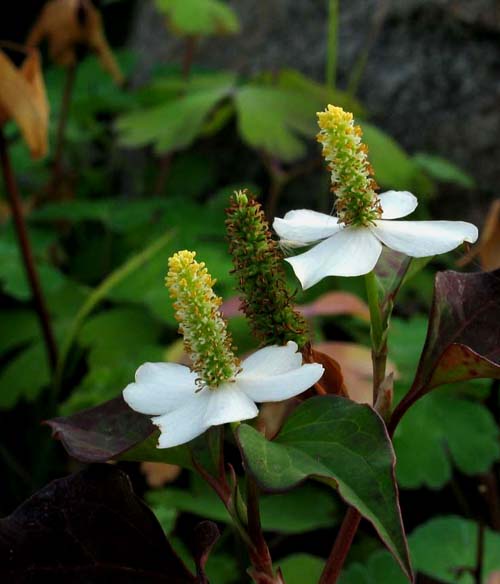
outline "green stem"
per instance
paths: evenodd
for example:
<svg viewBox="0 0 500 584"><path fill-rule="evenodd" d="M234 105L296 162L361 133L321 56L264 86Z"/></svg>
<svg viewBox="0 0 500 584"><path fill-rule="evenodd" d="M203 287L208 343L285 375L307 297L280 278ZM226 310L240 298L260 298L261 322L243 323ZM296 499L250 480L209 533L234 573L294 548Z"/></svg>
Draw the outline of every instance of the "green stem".
<svg viewBox="0 0 500 584"><path fill-rule="evenodd" d="M371 272L365 275L365 281L368 303L370 312L371 328L372 351L373 373L373 405L376 404L380 387L385 378L386 369L387 353L386 336L379 302L378 285L375 274L372 270Z"/></svg>
<svg viewBox="0 0 500 584"><path fill-rule="evenodd" d="M339 11L339 0L329 0L328 15L328 35L327 46L326 79L326 84L329 88L334 89L336 84L337 68L338 46Z"/></svg>
<svg viewBox="0 0 500 584"><path fill-rule="evenodd" d="M172 232L169 232L156 240L148 247L139 253L135 255L119 268L110 274L90 295L78 311L63 342L60 352L55 373L54 388L53 390L55 395L59 393L63 377L66 360L70 350L82 325L86 318L99 303L102 300L108 295L110 291L124 279L142 266L167 245L172 238Z"/></svg>

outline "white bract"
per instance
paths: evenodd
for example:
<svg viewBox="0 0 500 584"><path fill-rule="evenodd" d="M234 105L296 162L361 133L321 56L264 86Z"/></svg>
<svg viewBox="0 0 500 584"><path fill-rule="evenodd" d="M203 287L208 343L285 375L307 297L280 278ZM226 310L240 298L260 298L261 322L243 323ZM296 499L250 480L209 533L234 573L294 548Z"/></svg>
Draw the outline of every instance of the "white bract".
<svg viewBox="0 0 500 584"><path fill-rule="evenodd" d="M285 347L269 346L257 351L242 362L241 369L233 381L226 382L214 388L199 385L197 374L185 366L171 363L145 363L137 370L134 383L129 384L123 392L124 399L133 410L152 416L152 421L161 431L158 448L168 448L188 442L204 432L212 426L254 418L259 413L255 402L271 402L280 401L296 396L314 385L322 376L324 370L321 364L302 364L302 357L295 342L290 341Z"/></svg>
<svg viewBox="0 0 500 584"><path fill-rule="evenodd" d="M283 219L276 217L273 226L284 247L300 247L315 244L309 251L287 259L305 290L327 276L357 276L369 273L375 266L380 256L383 244L392 249L412 257L424 257L447 252L466 242L474 243L478 236L478 230L473 224L460 221L393 221L413 212L418 204L416 197L411 193L403 191L389 191L378 196L382 210L381 219L375 220L367 226L347 226L339 222L336 217L305 209L288 212Z"/></svg>

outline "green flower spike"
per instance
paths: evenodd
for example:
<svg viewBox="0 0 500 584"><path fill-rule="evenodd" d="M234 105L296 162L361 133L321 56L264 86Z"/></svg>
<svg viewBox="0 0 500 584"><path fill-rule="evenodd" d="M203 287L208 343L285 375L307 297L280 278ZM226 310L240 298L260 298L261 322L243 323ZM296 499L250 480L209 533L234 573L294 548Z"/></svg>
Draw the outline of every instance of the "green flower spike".
<svg viewBox="0 0 500 584"><path fill-rule="evenodd" d="M263 345L272 344L282 345L294 340L301 349L309 341L305 319L294 308L294 297L286 289L285 275L282 266L283 256L279 247L271 237L271 233L260 204L246 191L237 191L231 199L230 208L226 211L228 218L226 222L230 252L233 259L234 270L239 282L238 289L242 296L241 307L248 319L253 333Z"/></svg>
<svg viewBox="0 0 500 584"><path fill-rule="evenodd" d="M239 370L239 361L233 352L231 336L219 310L222 299L215 294L212 288L215 281L208 272L203 262L199 263L195 259L196 253L184 250L176 253L169 260L169 270L166 280L166 285L174 302L176 318L179 322L179 331L184 337L185 348L191 358L194 370L199 376L199 386L205 385L213 389L226 382L234 380Z"/></svg>

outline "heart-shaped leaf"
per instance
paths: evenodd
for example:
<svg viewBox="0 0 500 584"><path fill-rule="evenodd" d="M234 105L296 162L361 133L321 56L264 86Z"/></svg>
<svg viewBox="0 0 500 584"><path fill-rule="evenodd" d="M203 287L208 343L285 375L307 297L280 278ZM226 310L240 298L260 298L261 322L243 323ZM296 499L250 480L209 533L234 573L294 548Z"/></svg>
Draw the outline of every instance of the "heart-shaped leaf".
<svg viewBox="0 0 500 584"><path fill-rule="evenodd" d="M8 517L0 521L0 576L2 581L17 582L67 581L106 582L143 582L179 584L194 584L196 580L173 551L154 515L133 492L127 476L115 467L108 465L95 465L77 474L53 481L23 504Z"/></svg>
<svg viewBox="0 0 500 584"><path fill-rule="evenodd" d="M238 429L238 440L247 470L253 474L262 488L269 491L283 491L294 487L308 478L312 478L328 484L337 489L346 502L354 507L373 524L383 541L398 561L409 578L411 578L411 568L398 500L398 495L394 475L395 458L391 443L381 418L368 405L360 405L338 396L321 396L303 402L290 416L276 439L270 442L249 425L243 423Z"/></svg>
<svg viewBox="0 0 500 584"><path fill-rule="evenodd" d="M492 272L465 274L449 271L438 273L436 277L433 303L426 340L412 387L396 408L391 420L391 429L395 428L402 416L411 405L430 390L441 385L476 378L500 378L500 270Z"/></svg>
<svg viewBox="0 0 500 584"><path fill-rule="evenodd" d="M102 404L66 417L55 418L45 422L52 430L54 438L60 440L70 456L83 462L103 462L113 459L166 462L188 467L192 466L189 449L185 446L168 449L156 449L157 433L149 418L130 409L121 396Z"/></svg>
<svg viewBox="0 0 500 584"><path fill-rule="evenodd" d="M157 449L158 432L148 417L131 410L121 396L100 405L65 417L54 418L45 422L52 430L54 438L60 440L70 456L83 462L104 462L112 459L117 460L161 462L176 464L182 467L193 469L195 465L216 476L219 470L217 458L220 450L221 433L214 427L200 437L187 444L167 449Z"/></svg>

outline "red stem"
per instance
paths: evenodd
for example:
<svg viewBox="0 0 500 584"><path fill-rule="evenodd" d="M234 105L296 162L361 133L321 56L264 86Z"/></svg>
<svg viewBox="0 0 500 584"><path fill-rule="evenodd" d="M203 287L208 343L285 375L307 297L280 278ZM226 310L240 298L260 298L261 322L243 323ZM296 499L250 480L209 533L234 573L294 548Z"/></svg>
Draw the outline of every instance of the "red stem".
<svg viewBox="0 0 500 584"><path fill-rule="evenodd" d="M247 503L248 533L255 549L249 549L253 568L251 574L255 581L272 584L276 584L282 581L281 578L274 576L271 556L262 531L261 525L259 503L259 492L258 487L254 479L247 473Z"/></svg>
<svg viewBox="0 0 500 584"><path fill-rule="evenodd" d="M332 549L320 579L319 584L334 584L337 582L351 546L361 520L361 514L355 509L349 506Z"/></svg>
<svg viewBox="0 0 500 584"><path fill-rule="evenodd" d="M10 161L8 146L2 128L0 128L0 152L1 162L6 188L10 203L19 245L21 250L25 270L30 285L37 314L41 327L51 369L54 371L57 361L57 347L52 329L49 315L44 298L32 250L22 209L21 199Z"/></svg>

